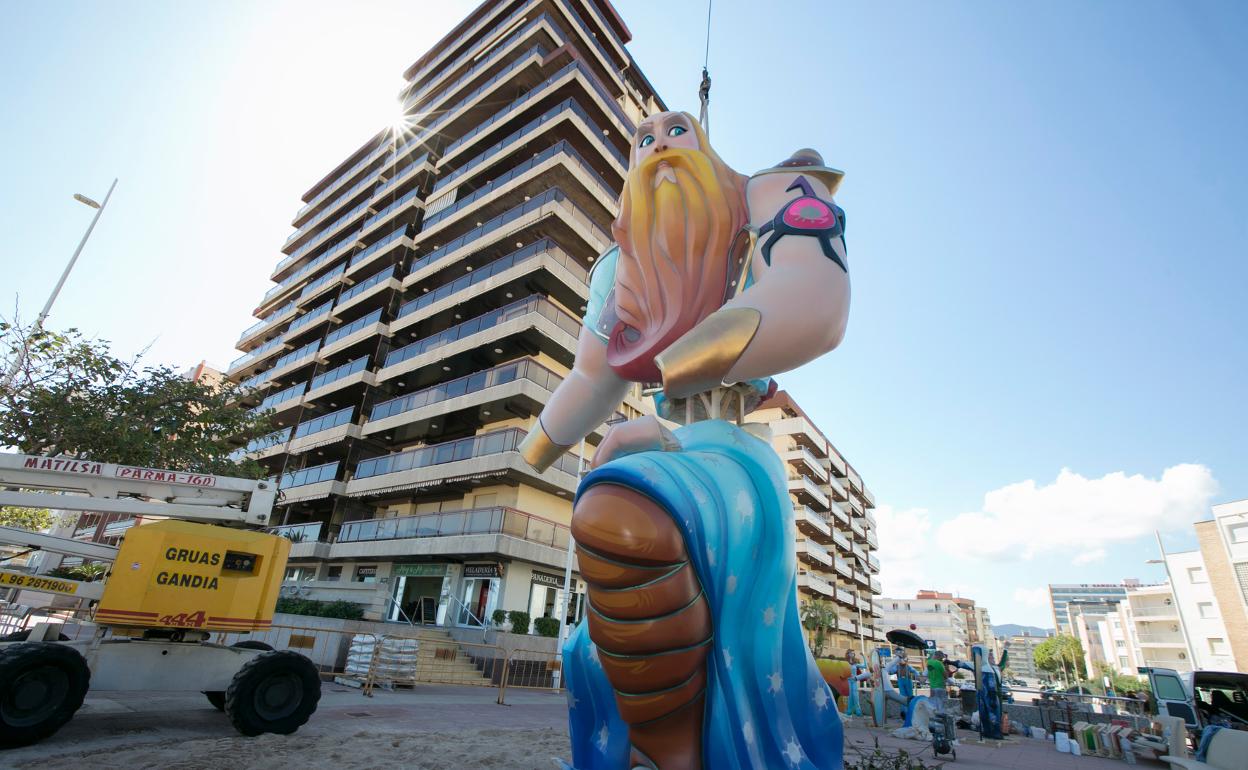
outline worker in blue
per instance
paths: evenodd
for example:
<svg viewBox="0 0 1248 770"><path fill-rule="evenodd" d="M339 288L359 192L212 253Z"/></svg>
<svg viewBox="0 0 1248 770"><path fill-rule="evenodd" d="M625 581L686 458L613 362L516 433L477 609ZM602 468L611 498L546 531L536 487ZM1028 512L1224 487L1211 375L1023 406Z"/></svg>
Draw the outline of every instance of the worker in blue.
<svg viewBox="0 0 1248 770"><path fill-rule="evenodd" d="M870 671L861 661L857 653L851 648L847 648L845 656L846 660L850 665L849 690L846 713L847 716L863 716L861 709L859 693L859 682L865 681L871 677Z"/></svg>

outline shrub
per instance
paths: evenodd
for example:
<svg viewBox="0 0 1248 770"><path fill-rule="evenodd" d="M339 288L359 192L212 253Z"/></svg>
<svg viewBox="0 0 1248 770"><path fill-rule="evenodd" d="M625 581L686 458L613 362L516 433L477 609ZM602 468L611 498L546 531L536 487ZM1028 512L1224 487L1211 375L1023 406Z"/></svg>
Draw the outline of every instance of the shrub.
<svg viewBox="0 0 1248 770"><path fill-rule="evenodd" d="M345 601L334 601L328 602L288 597L280 597L277 602L275 612L308 616L355 620L363 619L364 608L362 605Z"/></svg>
<svg viewBox="0 0 1248 770"><path fill-rule="evenodd" d="M555 637L558 635L559 623L557 619L548 617L540 617L533 620L533 627L537 634L544 637Z"/></svg>
<svg viewBox="0 0 1248 770"><path fill-rule="evenodd" d="M491 618L492 622L495 626L501 626L506 622L507 616L507 612L501 609L497 609L493 611Z"/></svg>
<svg viewBox="0 0 1248 770"><path fill-rule="evenodd" d="M512 633L523 634L528 634L530 629L531 616L528 612L516 610L508 612L508 619L510 620Z"/></svg>

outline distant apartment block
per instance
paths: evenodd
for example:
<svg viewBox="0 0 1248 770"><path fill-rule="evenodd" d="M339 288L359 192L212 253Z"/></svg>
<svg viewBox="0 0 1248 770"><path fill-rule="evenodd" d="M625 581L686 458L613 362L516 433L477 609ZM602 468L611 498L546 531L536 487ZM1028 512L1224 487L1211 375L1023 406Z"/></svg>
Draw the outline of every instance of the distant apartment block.
<svg viewBox="0 0 1248 770"><path fill-rule="evenodd" d="M1215 608L1226 631L1225 648L1239 670L1248 671L1248 500L1241 500L1212 507L1213 520L1195 523L1195 528L1206 573L1208 592L1212 594L1216 604ZM1223 648L1223 644L1210 641L1211 648Z"/></svg>

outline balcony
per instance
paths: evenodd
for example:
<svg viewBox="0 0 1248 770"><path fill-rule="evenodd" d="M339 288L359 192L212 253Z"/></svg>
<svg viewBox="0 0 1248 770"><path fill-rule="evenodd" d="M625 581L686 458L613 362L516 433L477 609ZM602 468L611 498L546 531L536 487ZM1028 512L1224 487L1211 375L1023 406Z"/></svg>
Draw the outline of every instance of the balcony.
<svg viewBox="0 0 1248 770"><path fill-rule="evenodd" d="M407 234L408 226L403 224L384 237L353 255L348 263L347 274L352 275L361 270L366 266L374 265L386 255L399 248L411 248L415 245Z"/></svg>
<svg viewBox="0 0 1248 770"><path fill-rule="evenodd" d="M820 432L806 419L802 417L789 417L772 422L771 426L775 436L790 436L800 445L807 448L817 457L827 457L827 445L826 440Z"/></svg>
<svg viewBox="0 0 1248 770"><path fill-rule="evenodd" d="M882 593L882 585L880 580L873 576L869 578L869 586L872 593L878 595Z"/></svg>
<svg viewBox="0 0 1248 770"><path fill-rule="evenodd" d="M357 237L365 238L381 225L392 222L395 218L409 211L413 212L422 207L423 203L419 196L421 192L419 188L415 188L405 194L376 212L364 220Z"/></svg>
<svg viewBox="0 0 1248 770"><path fill-rule="evenodd" d="M226 374L230 377L234 377L249 367L278 351L284 350L288 347L280 336L270 340L237 358L229 364Z"/></svg>
<svg viewBox="0 0 1248 770"><path fill-rule="evenodd" d="M869 588L870 582L868 575L860 570L854 569L852 572L852 580L860 586Z"/></svg>
<svg viewBox="0 0 1248 770"><path fill-rule="evenodd" d="M408 516L347 522L342 525L337 540L337 545L383 541L434 538L459 537L473 535L502 535L548 546L564 551L568 547L569 527L512 508L492 507ZM335 556L347 552L346 548L334 548Z"/></svg>
<svg viewBox="0 0 1248 770"><path fill-rule="evenodd" d="M273 450L283 450L291 435L294 427L287 427L251 440L245 447L237 451L237 456L232 455L235 459L239 459L248 454L255 459L261 459L280 452Z"/></svg>
<svg viewBox="0 0 1248 770"><path fill-rule="evenodd" d="M365 278L340 294L335 305L335 310L341 313L363 303L370 298L378 295L388 290L396 291L400 289L401 285L395 275L397 268L393 266L383 269L372 275Z"/></svg>
<svg viewBox="0 0 1248 770"><path fill-rule="evenodd" d="M828 457L829 467L833 476L839 479L845 479L847 475L848 467L847 463L833 447L829 446Z"/></svg>
<svg viewBox="0 0 1248 770"><path fill-rule="evenodd" d="M628 159L620 150L603 138L605 134L590 117L584 108L572 97L551 108L467 161L454 171L437 181L429 197L433 200L453 182L457 182L466 176L488 167L490 163L496 162L517 149L540 131L546 131L553 123L566 119L579 118L596 144L605 150L619 165L618 171L623 175L628 167ZM451 156L443 156L442 163L446 163Z"/></svg>
<svg viewBox="0 0 1248 770"><path fill-rule="evenodd" d="M823 596L829 598L834 598L836 594L836 589L824 579L814 573L799 571L797 578L797 584L799 591L804 591L808 594L818 596Z"/></svg>
<svg viewBox="0 0 1248 770"><path fill-rule="evenodd" d="M832 499L838 502L848 502L849 492L839 479L833 473L829 473L827 477L827 484L831 492Z"/></svg>
<svg viewBox="0 0 1248 770"><path fill-rule="evenodd" d="M795 466L802 475L813 478L819 484L827 483L828 473L819 460L810 450L799 445L795 448L782 452L780 458Z"/></svg>
<svg viewBox="0 0 1248 770"><path fill-rule="evenodd" d="M852 591L838 586L835 589L835 598L837 602L853 609L857 609L857 597Z"/></svg>
<svg viewBox="0 0 1248 770"><path fill-rule="evenodd" d="M857 543L853 543L850 550L852 555L860 560L865 565L867 562L867 555L862 546Z"/></svg>
<svg viewBox="0 0 1248 770"><path fill-rule="evenodd" d="M267 528L265 532L290 539L292 543L289 555L289 559L323 559L328 557L329 553L328 535L322 522L309 522L311 523L286 525Z"/></svg>
<svg viewBox="0 0 1248 770"><path fill-rule="evenodd" d="M347 437L360 438L360 426L351 422L356 407L352 406L300 423L295 429L288 450L292 454L302 453L311 449L340 441Z"/></svg>
<svg viewBox="0 0 1248 770"><path fill-rule="evenodd" d="M305 397L305 402L312 403L331 394L355 385L361 384L372 386L376 384L374 373L367 370L369 357L365 355L326 371L312 378L309 384L309 390Z"/></svg>
<svg viewBox="0 0 1248 770"><path fill-rule="evenodd" d="M333 494L343 494L345 488L343 482L337 479L340 464L336 461L284 474L273 479L283 493L283 504L289 504L323 498Z"/></svg>
<svg viewBox="0 0 1248 770"><path fill-rule="evenodd" d="M831 518L835 520L841 527L848 529L850 525L850 517L846 509L846 505L842 502L831 501L829 505L829 510Z"/></svg>
<svg viewBox="0 0 1248 770"><path fill-rule="evenodd" d="M289 342L310 331L320 324L338 320L332 313L334 303L331 299L326 301L293 320L282 337L284 341Z"/></svg>
<svg viewBox="0 0 1248 770"><path fill-rule="evenodd" d="M842 553L849 553L851 550L851 543L841 530L834 528L832 538L834 543Z"/></svg>
<svg viewBox="0 0 1248 770"><path fill-rule="evenodd" d="M839 556L834 556L834 568L836 572L846 579L852 579L853 570L849 563Z"/></svg>
<svg viewBox="0 0 1248 770"><path fill-rule="evenodd" d="M387 494L415 488L435 487L450 483L514 476L523 477L527 483L567 495L575 490L577 475L577 457L570 453L564 455L547 470L539 475L520 459L516 449L527 432L515 427L417 448L360 462L348 487L349 494L354 497Z"/></svg>
<svg viewBox="0 0 1248 770"><path fill-rule="evenodd" d="M431 363L464 353L470 353L485 344L533 329L537 330L542 340L553 341L551 353L562 353L558 357L570 363L580 329L580 322L547 300L539 297L527 297L504 307L484 314L390 352L378 376L380 382L423 368Z"/></svg>
<svg viewBox="0 0 1248 770"><path fill-rule="evenodd" d="M799 503L813 506L818 509L825 511L829 508L830 502L828 498L817 485L807 478L791 472L788 478L788 491L797 497Z"/></svg>
<svg viewBox="0 0 1248 770"><path fill-rule="evenodd" d="M834 562L833 558L825 548L812 540L799 540L796 545L797 558L818 569L823 568L832 569Z"/></svg>
<svg viewBox="0 0 1248 770"><path fill-rule="evenodd" d="M584 304L588 296L588 271L548 239L544 238L463 275L402 305L390 327L394 333L453 308L458 309L481 297L488 296L491 304L502 304L518 293L538 292L559 300L564 306L577 307Z"/></svg>
<svg viewBox="0 0 1248 770"><path fill-rule="evenodd" d="M561 141L518 164L447 206L427 215L418 240L427 241L440 233L444 239L452 223L462 225L473 218L456 216L471 210L477 210L476 216L483 219L492 215L522 194L530 196L541 194L554 181L560 188L575 194L582 206L593 202L604 212L613 213L618 195L613 189L583 158L567 140Z"/></svg>
<svg viewBox="0 0 1248 770"><path fill-rule="evenodd" d="M868 528L866 531L866 543L873 549L879 549L879 543L878 538L873 529Z"/></svg>
<svg viewBox="0 0 1248 770"><path fill-rule="evenodd" d="M320 340L315 340L299 348L284 355L275 361L273 368L265 373L269 379L277 380L296 371L301 367L318 360Z"/></svg>
<svg viewBox="0 0 1248 770"><path fill-rule="evenodd" d="M391 333L386 323L381 320L383 309L379 308L372 312L342 326L335 328L326 335L322 348L322 355L328 357L348 349L364 341L371 341L378 337L389 337Z"/></svg>
<svg viewBox="0 0 1248 770"><path fill-rule="evenodd" d="M426 423L438 418L446 418L458 411L484 409L483 416L489 418L495 410L500 414L514 414L514 410L495 406L517 398L526 403L522 410L534 413L548 400L549 396L562 381L561 377L531 359L521 359L416 391L375 405L364 428L364 435L390 431L420 423L413 434L421 434Z"/></svg>
<svg viewBox="0 0 1248 770"><path fill-rule="evenodd" d="M855 542L866 543L866 534L865 523L860 518L851 518L849 526Z"/></svg>
<svg viewBox="0 0 1248 770"><path fill-rule="evenodd" d="M799 506L794 509L797 528L809 537L823 543L831 542L831 529L822 515L806 506Z"/></svg>
<svg viewBox="0 0 1248 770"><path fill-rule="evenodd" d="M435 170L430 153L426 153L408 163L401 168L397 168L397 159L394 168L383 168L380 178L385 179L372 193L372 208L376 208L384 202L384 198L389 194L417 178L422 173L434 174Z"/></svg>
<svg viewBox="0 0 1248 770"><path fill-rule="evenodd" d="M260 413L271 410L277 414L298 405L302 401L302 397L307 388L308 382L301 382L266 396L260 404L253 411Z"/></svg>
<svg viewBox="0 0 1248 770"><path fill-rule="evenodd" d="M405 288L426 279L433 273L468 256L470 252L483 250L489 244L508 239L531 225L548 220L565 225L569 231L600 254L611 241L611 236L558 188L552 188L518 205L430 252L413 260L408 276L402 281Z"/></svg>
<svg viewBox="0 0 1248 770"><path fill-rule="evenodd" d="M1136 638L1141 647L1154 647L1186 649L1186 643L1181 634L1169 633L1151 634L1153 633L1137 633Z"/></svg>
<svg viewBox="0 0 1248 770"><path fill-rule="evenodd" d="M391 143L383 137L378 137L379 145L371 151L363 158L330 182L297 212L294 223L298 224L304 216L334 195L341 186L348 180L353 178L368 166L386 155L391 149ZM276 266L279 271L295 260L288 257Z"/></svg>
<svg viewBox="0 0 1248 770"><path fill-rule="evenodd" d="M878 558L875 554L868 554L868 563L871 571L878 573L880 569L880 562Z"/></svg>
<svg viewBox="0 0 1248 770"><path fill-rule="evenodd" d="M240 335L236 347L242 349L248 344L291 317L296 309L296 304L293 300L287 304L273 311L266 317L251 326Z"/></svg>
<svg viewBox="0 0 1248 770"><path fill-rule="evenodd" d="M851 492L861 495L862 489L862 483L861 478L857 472L852 467L848 469L847 476ZM853 497L851 495L851 501L853 501ZM858 507L861 507L860 502Z"/></svg>
<svg viewBox="0 0 1248 770"><path fill-rule="evenodd" d="M1131 606L1130 610L1132 615L1138 618L1165 619L1178 619L1177 608L1172 605L1155 605L1153 606Z"/></svg>
<svg viewBox="0 0 1248 770"><path fill-rule="evenodd" d="M412 73L411 68L403 75L409 82L400 97L404 99L412 98L413 89L420 85L422 89L433 84L434 80L421 85L425 78L437 72L440 79L451 74L468 59L469 55L479 52L483 44L488 44L494 37L487 37L476 41L463 51L448 64L443 63L443 59L465 41L469 40L486 28L504 29L523 12L531 11L537 4L527 3L515 9L505 17L496 21L492 16L501 12L501 6L495 9L493 13L482 18L468 30L446 45L438 47L439 55L429 60L417 71Z"/></svg>

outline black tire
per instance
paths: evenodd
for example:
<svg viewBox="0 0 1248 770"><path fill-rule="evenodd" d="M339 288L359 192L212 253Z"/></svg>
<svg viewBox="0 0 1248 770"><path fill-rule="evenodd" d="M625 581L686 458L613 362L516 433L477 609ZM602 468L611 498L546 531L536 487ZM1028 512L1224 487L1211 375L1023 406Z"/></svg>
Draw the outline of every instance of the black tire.
<svg viewBox="0 0 1248 770"><path fill-rule="evenodd" d="M225 707L225 691L203 691L203 693L213 707L219 711L224 711ZM271 651L275 648L264 642L253 640L244 640L231 645L231 647L243 649L248 649L266 651Z"/></svg>
<svg viewBox="0 0 1248 770"><path fill-rule="evenodd" d="M0 649L0 748L11 748L33 744L51 735L71 719L82 704L90 683L90 671L84 658L74 648L51 642L23 642Z"/></svg>
<svg viewBox="0 0 1248 770"><path fill-rule="evenodd" d="M226 692L225 712L236 729L244 735L253 736L264 733L291 734L305 723L316 709L321 693L321 684L318 671L311 661L303 655L289 651L269 651L257 656L246 662L234 677Z"/></svg>

